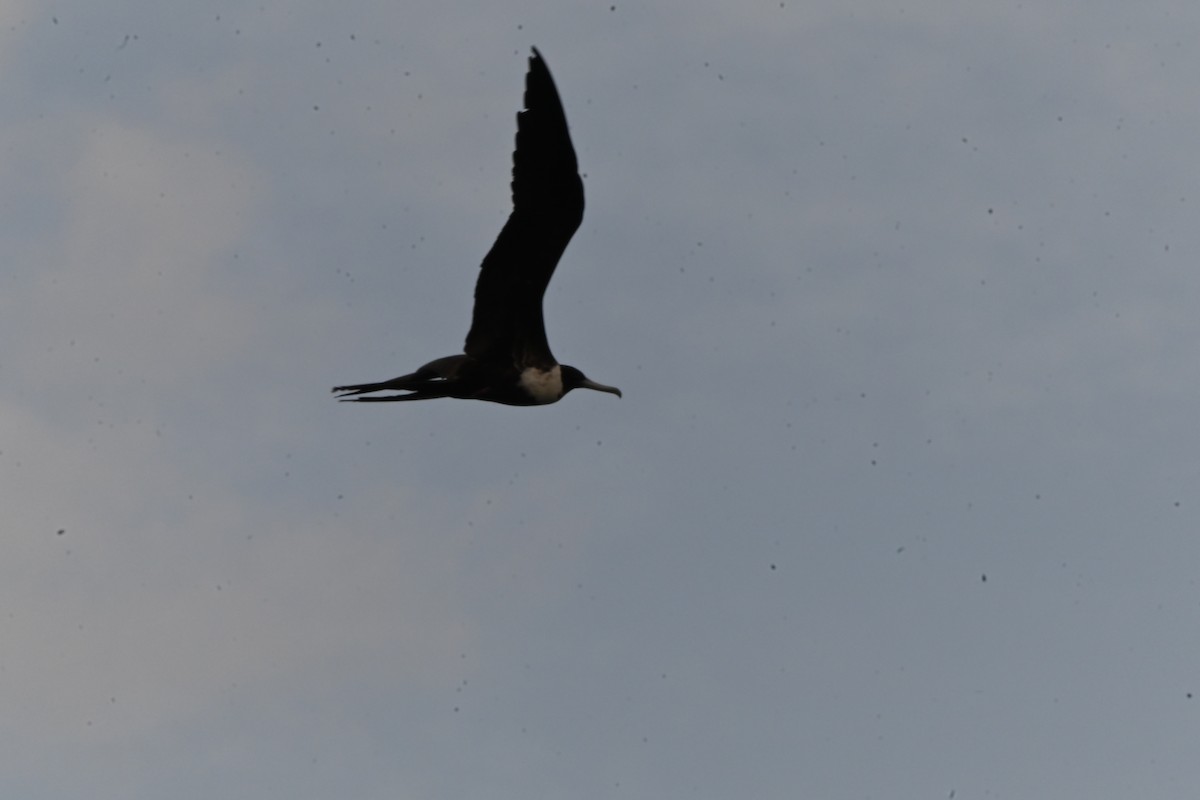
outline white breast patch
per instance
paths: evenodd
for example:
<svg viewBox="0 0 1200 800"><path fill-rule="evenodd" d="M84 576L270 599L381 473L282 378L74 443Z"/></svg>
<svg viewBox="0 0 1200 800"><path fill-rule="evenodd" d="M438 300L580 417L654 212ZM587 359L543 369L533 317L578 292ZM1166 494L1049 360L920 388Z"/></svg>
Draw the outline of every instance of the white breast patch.
<svg viewBox="0 0 1200 800"><path fill-rule="evenodd" d="M534 399L537 403L546 404L555 402L561 398L563 393L563 386L560 367L556 364L551 370L545 371L532 367L524 369L520 376L520 384Z"/></svg>

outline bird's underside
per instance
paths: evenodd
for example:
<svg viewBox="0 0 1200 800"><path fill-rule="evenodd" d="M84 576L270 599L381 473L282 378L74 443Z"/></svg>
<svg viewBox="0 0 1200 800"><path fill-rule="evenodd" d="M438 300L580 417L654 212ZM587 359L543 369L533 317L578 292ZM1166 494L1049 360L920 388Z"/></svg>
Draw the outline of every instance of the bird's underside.
<svg viewBox="0 0 1200 800"><path fill-rule="evenodd" d="M396 402L440 398L444 397L490 401L510 405L538 405L544 402L519 389L520 375L513 369L475 360L466 355L455 355L438 359L423 366L413 373L381 382L337 387L333 390L340 400L360 402ZM376 392L405 392L405 394L370 394Z"/></svg>
<svg viewBox="0 0 1200 800"><path fill-rule="evenodd" d="M512 405L538 405L555 402L574 388L587 388L621 395L618 389L591 381L576 368L558 364L549 348L544 327L542 307L544 292L565 249L582 220L584 205L583 185L558 92L543 59L535 48L530 58L524 94L524 109L518 113L512 184L513 211L483 262L476 285L472 322L462 354L436 359L414 372L390 380L334 388L340 400L360 402L395 402L446 397L481 400Z"/></svg>

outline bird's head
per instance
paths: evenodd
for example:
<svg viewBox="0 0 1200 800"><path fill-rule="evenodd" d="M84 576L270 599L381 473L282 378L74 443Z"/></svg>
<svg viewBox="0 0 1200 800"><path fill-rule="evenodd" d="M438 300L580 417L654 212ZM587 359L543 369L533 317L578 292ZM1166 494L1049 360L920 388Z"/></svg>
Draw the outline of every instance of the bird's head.
<svg viewBox="0 0 1200 800"><path fill-rule="evenodd" d="M565 365L560 365L563 390L563 395L576 388L585 388L608 393L621 397L622 393L618 388L598 383L589 379L577 368Z"/></svg>

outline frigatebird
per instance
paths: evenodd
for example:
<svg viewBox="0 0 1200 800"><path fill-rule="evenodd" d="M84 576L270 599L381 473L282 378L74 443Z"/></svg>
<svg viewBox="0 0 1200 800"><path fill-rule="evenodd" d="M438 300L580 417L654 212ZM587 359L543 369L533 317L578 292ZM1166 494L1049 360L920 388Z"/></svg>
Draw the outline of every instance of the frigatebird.
<svg viewBox="0 0 1200 800"><path fill-rule="evenodd" d="M583 187L559 94L541 54L533 47L526 79L523 110L518 113L511 189L514 209L484 260L476 284L473 317L462 354L435 359L411 373L386 381L333 388L341 400L364 402L393 402L448 397L523 406L554 403L576 387L622 395L619 389L589 380L579 369L558 363L550 350L545 331L542 306L544 293L560 258L582 220L584 205ZM370 394L383 391L405 392L401 394Z"/></svg>

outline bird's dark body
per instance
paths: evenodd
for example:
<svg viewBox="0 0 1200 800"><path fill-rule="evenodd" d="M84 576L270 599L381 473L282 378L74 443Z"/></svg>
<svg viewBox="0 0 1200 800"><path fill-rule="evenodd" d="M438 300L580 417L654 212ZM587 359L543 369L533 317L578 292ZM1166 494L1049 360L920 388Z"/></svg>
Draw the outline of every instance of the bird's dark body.
<svg viewBox="0 0 1200 800"><path fill-rule="evenodd" d="M511 363L474 359L467 355L453 355L430 362L413 373L379 383L342 387L334 391L349 393L363 393L389 390L410 392L403 395L360 396L351 398L361 402L379 402L417 400L445 397L481 400L516 406L537 405L555 401L572 388L579 388L586 379L577 369L567 366L559 366L561 381L566 385L563 391L551 399L542 399L530 393L521 383L521 374Z"/></svg>
<svg viewBox="0 0 1200 800"><path fill-rule="evenodd" d="M524 110L519 112L512 180L513 211L482 264L476 287L472 322L462 354L440 358L407 375L382 382L336 387L339 399L361 402L393 402L447 397L482 400L510 405L539 405L554 402L574 388L589 388L621 395L618 389L590 381L578 369L557 363L549 347L544 327L542 304L545 290L563 253L582 220L584 205L583 186L558 92L543 59L534 48L526 78ZM403 394L374 395L381 391L407 392Z"/></svg>

